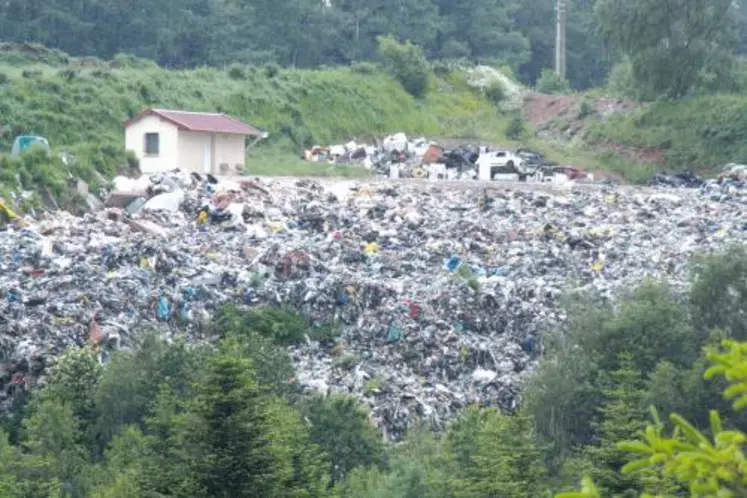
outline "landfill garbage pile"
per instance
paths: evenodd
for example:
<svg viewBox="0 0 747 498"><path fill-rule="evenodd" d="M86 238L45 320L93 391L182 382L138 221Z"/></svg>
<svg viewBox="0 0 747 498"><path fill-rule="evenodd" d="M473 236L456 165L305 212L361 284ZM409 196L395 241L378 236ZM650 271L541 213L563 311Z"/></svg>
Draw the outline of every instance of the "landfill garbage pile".
<svg viewBox="0 0 747 498"><path fill-rule="evenodd" d="M94 345L104 363L114 349L134 346L139 332L156 329L168 336L182 332L193 342L208 340L206 325L224 303L252 306L278 304L291 306L309 318L313 326L338 326L341 334L334 345L311 341L290 350L303 390L352 394L371 407L373 417L387 437L399 438L416 419L441 427L462 408L474 402L514 410L520 402L522 379L531 372L541 351L543 332L565 321L558 299L567 290L578 289L613 298L619 288L638 284L646 274L685 283L690 255L700 251L712 251L747 237L747 198L734 196L716 200L689 189L573 188L484 187L470 181L465 188L443 183L409 184L381 181L367 183L245 180L233 182L176 173L137 180L117 179L105 210L76 217L61 212L9 227L0 240L0 352L3 356L0 397L7 404L17 390L44 384L44 371L70 346Z"/></svg>
<svg viewBox="0 0 747 498"><path fill-rule="evenodd" d="M652 186L684 188L701 188L706 184L706 180L689 171L683 172L670 174L665 172L661 172L654 174L648 184Z"/></svg>
<svg viewBox="0 0 747 498"><path fill-rule="evenodd" d="M532 176L540 170L547 181L557 174L565 175L569 180L584 179L588 176L583 170L569 167L561 167L554 163L546 161L543 155L526 149L519 149L515 155L503 149L486 146L462 145L448 149L424 138L409 139L403 132L388 136L374 145L360 144L355 141L326 147L316 146L305 151L303 158L310 162L348 165L374 170L378 176L393 179L406 178L444 180L468 180L480 178L479 170L481 162L487 162L488 170L492 166L496 173L514 173L523 177ZM487 172L488 179L494 178L492 172Z"/></svg>
<svg viewBox="0 0 747 498"><path fill-rule="evenodd" d="M700 193L711 200L723 202L730 201L742 202L747 193L747 165L731 163L724 166L721 173L716 178L706 179L688 171L670 174L665 172L654 174L648 185L659 187L699 189Z"/></svg>

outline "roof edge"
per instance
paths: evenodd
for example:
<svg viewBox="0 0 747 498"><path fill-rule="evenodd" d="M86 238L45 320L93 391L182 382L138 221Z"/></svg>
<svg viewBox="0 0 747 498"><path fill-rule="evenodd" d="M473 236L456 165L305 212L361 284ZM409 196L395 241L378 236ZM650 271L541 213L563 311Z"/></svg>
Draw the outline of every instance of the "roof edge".
<svg viewBox="0 0 747 498"><path fill-rule="evenodd" d="M150 107L145 109L135 116L127 120L122 122L123 127L126 128L147 116L154 115L177 126L181 130L186 131L199 132L204 130L197 129L190 126L167 114L169 112L216 116L235 122L252 130L251 133L224 131L219 133L230 135L239 135L266 138L267 132L224 113L211 113L173 110L159 109Z"/></svg>

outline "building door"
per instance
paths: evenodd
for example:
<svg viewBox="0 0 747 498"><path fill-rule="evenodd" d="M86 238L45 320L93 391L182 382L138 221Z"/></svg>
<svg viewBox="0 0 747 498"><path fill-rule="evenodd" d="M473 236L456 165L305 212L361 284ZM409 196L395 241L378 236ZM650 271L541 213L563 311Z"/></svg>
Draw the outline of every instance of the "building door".
<svg viewBox="0 0 747 498"><path fill-rule="evenodd" d="M203 172L206 174L212 173L212 153L211 140L205 143L204 149L203 168Z"/></svg>

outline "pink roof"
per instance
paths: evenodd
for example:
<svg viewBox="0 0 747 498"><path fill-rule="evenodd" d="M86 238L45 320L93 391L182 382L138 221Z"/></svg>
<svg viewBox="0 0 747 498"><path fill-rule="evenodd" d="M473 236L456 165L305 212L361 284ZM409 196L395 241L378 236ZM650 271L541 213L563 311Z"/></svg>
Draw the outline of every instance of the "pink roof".
<svg viewBox="0 0 747 498"><path fill-rule="evenodd" d="M250 125L220 113L204 113L173 110L157 109L149 108L124 123L125 128L130 125L149 115L157 116L172 123L183 130L200 132L234 134L238 134L259 137L264 137L264 132Z"/></svg>

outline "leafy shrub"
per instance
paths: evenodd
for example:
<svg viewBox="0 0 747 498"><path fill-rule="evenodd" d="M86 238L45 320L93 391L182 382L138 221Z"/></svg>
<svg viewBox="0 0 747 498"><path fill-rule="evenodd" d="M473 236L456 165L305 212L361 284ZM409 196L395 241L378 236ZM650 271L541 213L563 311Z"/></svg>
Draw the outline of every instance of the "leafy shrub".
<svg viewBox="0 0 747 498"><path fill-rule="evenodd" d="M69 82L71 81L78 76L78 72L72 69L64 69L60 71L59 70L58 76L65 80L65 81Z"/></svg>
<svg viewBox="0 0 747 498"><path fill-rule="evenodd" d="M293 311L286 308L267 306L246 311L233 307L227 307L222 309L217 316L216 323L219 332L224 336L233 335L239 336L251 333L256 333L271 340L278 345L287 346L300 343L304 340L309 327L305 319Z"/></svg>
<svg viewBox="0 0 747 498"><path fill-rule="evenodd" d="M149 69L158 68L158 64L153 61L136 57L135 55L123 53L117 53L109 63L110 67L115 68Z"/></svg>
<svg viewBox="0 0 747 498"><path fill-rule="evenodd" d="M9 77L4 73L0 73L0 85L6 84L9 81Z"/></svg>
<svg viewBox="0 0 747 498"><path fill-rule="evenodd" d="M397 80L407 92L418 98L422 97L427 93L430 70L421 48L408 42L401 44L392 36L381 36L377 38L378 44L378 52L389 74Z"/></svg>
<svg viewBox="0 0 747 498"><path fill-rule="evenodd" d="M469 57L471 54L471 50L466 44L466 43L451 39L449 39L444 43L440 54L442 58L449 59L457 59Z"/></svg>
<svg viewBox="0 0 747 498"><path fill-rule="evenodd" d="M24 70L22 73L22 77L28 79L34 79L40 77L43 73L39 70Z"/></svg>
<svg viewBox="0 0 747 498"><path fill-rule="evenodd" d="M523 119L520 115L516 115L508 124L505 131L506 136L510 139L515 140L519 139L523 135L525 128Z"/></svg>
<svg viewBox="0 0 747 498"><path fill-rule="evenodd" d="M135 152L131 150L126 150L126 159L128 167L133 170L139 170L140 162Z"/></svg>
<svg viewBox="0 0 747 498"><path fill-rule="evenodd" d="M537 82L537 90L542 93L549 94L558 94L570 92L570 86L568 80L559 77L553 70L547 69L543 69L540 77Z"/></svg>
<svg viewBox="0 0 747 498"><path fill-rule="evenodd" d="M624 60L614 65L608 77L607 84L609 91L619 98L626 98L637 99L641 96L637 90L630 60L626 58Z"/></svg>
<svg viewBox="0 0 747 498"><path fill-rule="evenodd" d="M584 119L591 115L595 112L594 108L587 100L583 100L581 103L578 115L578 119Z"/></svg>
<svg viewBox="0 0 747 498"><path fill-rule="evenodd" d="M274 63L271 63L264 66L264 73L267 78L275 78L280 72L280 66Z"/></svg>
<svg viewBox="0 0 747 498"><path fill-rule="evenodd" d="M360 74L374 74L379 70L375 64L368 62L358 62L351 66L352 70Z"/></svg>
<svg viewBox="0 0 747 498"><path fill-rule="evenodd" d="M497 105L504 101L506 97L505 91L503 86L499 81L495 81L485 88L485 95L493 104Z"/></svg>
<svg viewBox="0 0 747 498"><path fill-rule="evenodd" d="M229 68L228 73L230 78L236 80L242 80L246 78L246 72L244 66L237 64L232 64Z"/></svg>

